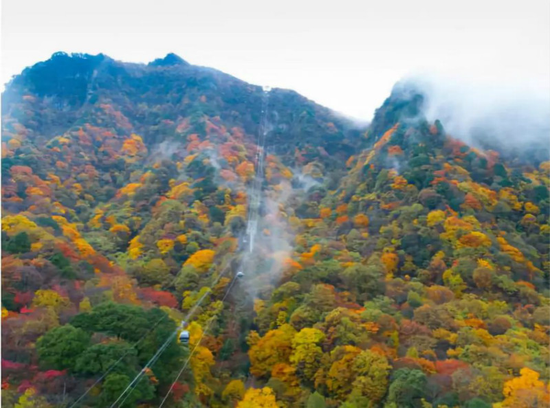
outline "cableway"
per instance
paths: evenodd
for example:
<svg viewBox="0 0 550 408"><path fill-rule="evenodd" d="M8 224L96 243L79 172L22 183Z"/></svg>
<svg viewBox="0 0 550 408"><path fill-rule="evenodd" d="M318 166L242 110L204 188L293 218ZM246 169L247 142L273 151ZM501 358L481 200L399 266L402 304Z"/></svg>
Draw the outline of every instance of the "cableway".
<svg viewBox="0 0 550 408"><path fill-rule="evenodd" d="M75 408L89 393L98 384L123 361L126 356L131 352L151 333L157 328L159 324L163 322L168 316L167 314L163 314L163 316L156 321L129 349L117 360L113 363L108 368L80 397L71 404L69 408ZM194 306L190 309L184 319L184 321L189 321L208 294L210 294L210 290L204 293L198 300ZM222 269L222 270L211 286L214 287L226 273L230 269L229 264ZM159 349L164 350L173 338L172 335ZM178 277L175 277L172 281L169 286L173 285ZM126 323L133 317L131 316L124 322ZM143 368L146 369L147 365Z"/></svg>
<svg viewBox="0 0 550 408"><path fill-rule="evenodd" d="M256 142L257 149L254 161L256 172L250 191L249 208L246 233L249 246L249 254L253 251L259 221L262 193L262 187L264 180L265 154L265 148L266 137L269 131L268 126L268 102L270 87L264 87L262 97L262 107L260 124ZM198 307L210 292L207 290L188 313L180 327L171 334L112 404L109 408L121 407L131 394L145 374L156 362L181 330L184 322L188 322ZM160 405L159 408L163 406L191 359L214 320L219 316L215 314L205 325L202 335L194 346ZM76 401L68 408L73 408L110 372L122 361L129 351L120 358ZM232 279L221 301L223 304L237 280L244 275L240 270ZM167 316L166 314L134 344L134 348ZM229 269L228 264L218 276L212 286L214 286Z"/></svg>
<svg viewBox="0 0 550 408"><path fill-rule="evenodd" d="M203 332L201 336L198 340L191 352L189 356L184 363L177 376L158 408L162 408L168 397L172 391L174 386L177 382L181 376L183 372L188 365L192 357L199 346L206 333L207 333L212 323L218 316L218 315L211 317L205 326ZM236 281L237 277L234 277L230 284L222 299L222 304L230 292L232 287Z"/></svg>
<svg viewBox="0 0 550 408"><path fill-rule="evenodd" d="M250 197L249 204L249 210L246 233L248 237L249 253L252 253L254 246L256 233L257 233L260 210L262 186L264 181L265 153L265 148L266 137L269 131L268 125L269 111L268 112L269 104L268 104L270 88L264 86L262 98L262 106L261 119L256 142L257 150L255 157L254 163L256 171L252 186L249 193Z"/></svg>

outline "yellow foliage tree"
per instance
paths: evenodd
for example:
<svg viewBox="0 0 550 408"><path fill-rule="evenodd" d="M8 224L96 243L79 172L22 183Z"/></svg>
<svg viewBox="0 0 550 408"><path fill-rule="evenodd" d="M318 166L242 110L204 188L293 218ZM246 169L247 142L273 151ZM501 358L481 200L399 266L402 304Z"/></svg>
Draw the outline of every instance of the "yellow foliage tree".
<svg viewBox="0 0 550 408"><path fill-rule="evenodd" d="M233 207L227 212L224 223L226 226L230 225L232 219L237 218L235 217L240 217L244 219L246 218L246 206L241 204L238 204Z"/></svg>
<svg viewBox="0 0 550 408"><path fill-rule="evenodd" d="M121 233L130 234L130 228L125 225L121 224L115 224L108 230L111 232L116 234L117 233Z"/></svg>
<svg viewBox="0 0 550 408"><path fill-rule="evenodd" d="M289 361L294 364L298 369L299 374L302 374L305 379L309 379L313 377L319 367L321 357L323 354L319 344L325 337L323 332L314 328L304 328L296 335L292 341L293 351Z"/></svg>
<svg viewBox="0 0 550 408"><path fill-rule="evenodd" d="M210 368L214 365L215 361L213 356L210 350L206 347L198 345L195 350L190 362L195 380L197 384L204 384L207 380L211 378L211 373ZM203 394L212 394L211 390L207 390L203 386ZM196 344L190 343L194 346Z"/></svg>
<svg viewBox="0 0 550 408"><path fill-rule="evenodd" d="M23 231L27 231L31 229L37 228L37 225L26 217L22 215L9 216L9 215L2 218L2 230L3 230L11 234L16 234Z"/></svg>
<svg viewBox="0 0 550 408"><path fill-rule="evenodd" d="M112 226L116 224L117 222L117 220L115 216L114 215L110 215L106 217L105 220L108 224Z"/></svg>
<svg viewBox="0 0 550 408"><path fill-rule="evenodd" d="M398 175L394 179L392 185L391 184L392 189L398 190L402 190L408 185L408 181L404 178L403 177Z"/></svg>
<svg viewBox="0 0 550 408"><path fill-rule="evenodd" d="M104 214L105 213L101 210L96 210L97 213L91 219L88 224L91 228L98 229L102 228L102 224L101 220Z"/></svg>
<svg viewBox="0 0 550 408"><path fill-rule="evenodd" d="M227 401L232 401L230 402L236 401L242 399L245 393L245 389L244 384L241 380L233 380L229 382L222 393L222 398Z"/></svg>
<svg viewBox="0 0 550 408"><path fill-rule="evenodd" d="M387 392L389 382L388 378L392 367L390 366L386 357L370 350L362 351L355 359L352 368L356 375L353 385L353 392L359 396L365 396L374 402L379 402Z"/></svg>
<svg viewBox="0 0 550 408"><path fill-rule="evenodd" d="M61 228L63 232L63 235L72 240L76 240L81 238L81 236L76 227L74 224L68 224L66 225L62 225Z"/></svg>
<svg viewBox="0 0 550 408"><path fill-rule="evenodd" d="M14 408L46 408L51 407L43 397L39 397L34 389L35 388L28 388L20 397L18 401L14 406Z"/></svg>
<svg viewBox="0 0 550 408"><path fill-rule="evenodd" d="M271 373L271 377L280 381L286 385L286 391L284 395L290 397L295 396L300 393L300 383L298 378L296 375L296 369L290 365L285 363L277 363L273 368Z"/></svg>
<svg viewBox="0 0 550 408"><path fill-rule="evenodd" d="M124 140L121 150L123 154L126 154L130 156L134 156L141 152L146 152L147 150L145 146L141 137L135 134L131 134L129 139Z"/></svg>
<svg viewBox="0 0 550 408"><path fill-rule="evenodd" d="M444 211L440 210L433 210L428 214L427 219L427 225L430 227L437 225L441 223L445 220L446 215Z"/></svg>
<svg viewBox="0 0 550 408"><path fill-rule="evenodd" d="M195 305L198 301L200 299L208 292L212 291L211 290L210 288L205 286L201 288L199 292L192 293L191 291L186 291L183 293L182 310L188 310Z"/></svg>
<svg viewBox="0 0 550 408"><path fill-rule="evenodd" d="M522 408L545 407L550 405L550 394L548 389L543 382L539 380L539 373L526 367L520 370L520 377L514 378L504 383L503 392L505 399L502 403L501 407L512 408Z"/></svg>
<svg viewBox="0 0 550 408"><path fill-rule="evenodd" d="M385 267L386 271L386 272L389 276L393 276L397 269L397 266L399 262L399 258L397 254L393 252L386 252L381 256L381 260Z"/></svg>
<svg viewBox="0 0 550 408"><path fill-rule="evenodd" d="M93 309L92 308L90 301L88 297L85 297L79 304L79 311L82 313L89 312Z"/></svg>
<svg viewBox="0 0 550 408"><path fill-rule="evenodd" d="M38 307L49 307L53 309L57 312L63 309L69 307L70 303L69 299L60 295L56 292L52 290L46 289L41 289L36 291L32 304L33 306Z"/></svg>
<svg viewBox="0 0 550 408"><path fill-rule="evenodd" d="M268 332L261 338L249 349L249 356L251 363L250 371L257 376L263 376L269 374L277 363L287 363L292 352L292 341L296 332L291 325L285 324L279 328Z"/></svg>
<svg viewBox="0 0 550 408"><path fill-rule="evenodd" d="M261 389L256 389L252 388L247 390L242 401L240 401L236 408L279 408L274 394L272 389L268 387L265 387Z"/></svg>
<svg viewBox="0 0 550 408"><path fill-rule="evenodd" d="M245 161L241 163L235 169L237 173L241 178L243 181L247 181L251 179L254 175L255 170L254 168L254 164L250 162L246 161Z"/></svg>
<svg viewBox="0 0 550 408"><path fill-rule="evenodd" d="M119 190L115 196L120 197L124 195L133 196L138 188L141 187L141 183L130 183L120 189Z"/></svg>
<svg viewBox="0 0 550 408"><path fill-rule="evenodd" d="M213 262L215 254L214 250L210 250L201 250L196 252L186 261L184 265L189 265L194 266L197 270L201 272L205 272L209 269Z"/></svg>
<svg viewBox="0 0 550 408"><path fill-rule="evenodd" d="M361 353L361 349L354 346L346 345L335 349L332 353L336 361L333 362L327 374L326 382L328 389L336 395L343 399L350 393L352 384L355 376L352 370L353 363L356 357Z"/></svg>
<svg viewBox="0 0 550 408"><path fill-rule="evenodd" d="M525 206L525 211L529 213L534 214L536 215L540 213L540 208L534 204L530 202L526 202L524 208Z"/></svg>
<svg viewBox="0 0 550 408"><path fill-rule="evenodd" d="M458 240L459 244L458 246L461 247L477 248L482 247L489 248L492 244L491 240L487 236L481 232L477 231L473 231L465 235L464 235Z"/></svg>
<svg viewBox="0 0 550 408"><path fill-rule="evenodd" d="M189 183L185 182L176 185L171 188L171 189L167 194L167 198L177 199L181 197L185 197L191 195L193 191L190 187Z"/></svg>
<svg viewBox="0 0 550 408"><path fill-rule="evenodd" d="M467 286L462 278L460 274L451 269L447 269L443 274L443 280L446 286L453 291L455 295L459 297L462 293L462 292Z"/></svg>
<svg viewBox="0 0 550 408"><path fill-rule="evenodd" d="M132 282L127 276L123 275L114 277L110 285L113 295L115 301L121 303L140 304L136 292L132 284Z"/></svg>
<svg viewBox="0 0 550 408"><path fill-rule="evenodd" d="M173 249L174 245L174 241L170 239L162 239L157 242L157 246L159 250L163 255L169 252Z"/></svg>
<svg viewBox="0 0 550 408"><path fill-rule="evenodd" d="M301 258L302 261L306 261L312 259L315 255L316 253L320 251L322 247L321 246L320 244L316 244L311 247L309 252L306 252L302 253Z"/></svg>
<svg viewBox="0 0 550 408"><path fill-rule="evenodd" d="M139 242L139 235L135 237L130 241L129 250L129 257L132 259L137 259L142 253L143 244Z"/></svg>
<svg viewBox="0 0 550 408"><path fill-rule="evenodd" d="M93 248L85 239L81 238L75 240L75 244L82 256L86 258L94 255L95 254L95 250Z"/></svg>
<svg viewBox="0 0 550 408"><path fill-rule="evenodd" d="M505 238L503 237L498 237L497 240L501 246L501 250L509 255L517 262L522 263L525 259L523 253L513 246L509 244Z"/></svg>

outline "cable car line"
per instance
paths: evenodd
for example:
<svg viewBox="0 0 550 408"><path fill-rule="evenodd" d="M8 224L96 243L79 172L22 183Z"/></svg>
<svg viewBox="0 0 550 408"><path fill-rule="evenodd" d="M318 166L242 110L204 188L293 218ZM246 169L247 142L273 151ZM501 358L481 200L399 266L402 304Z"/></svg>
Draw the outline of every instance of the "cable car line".
<svg viewBox="0 0 550 408"><path fill-rule="evenodd" d="M169 345L173 338L178 334L179 326L169 337L142 369L134 378L130 384L126 388L123 392L117 399L110 408L113 408L114 406L126 392L128 392L125 397L120 403L120 407L123 404L137 386L143 375L149 368L153 366L160 357L164 351ZM203 300L210 292L210 290L204 293L198 301L188 313L185 318L184 322L188 320L193 314L195 310L199 307ZM221 279L222 273L212 285L213 287ZM224 273L229 267L228 266L224 269ZM222 301L224 301L225 295Z"/></svg>
<svg viewBox="0 0 550 408"><path fill-rule="evenodd" d="M153 366L160 357L160 356L168 346L170 342L177 333L177 329L156 353L136 376L110 408L114 408L115 405L126 392L128 392L122 401L121 401L119 406L122 406L123 404L137 386L139 382L148 369ZM197 344L189 356L176 380L178 379L190 360L200 342L213 321L218 315L214 315L208 322ZM221 301L223 303L228 295L238 276L235 276L229 285ZM174 384L174 382L165 398L168 396L171 391Z"/></svg>
<svg viewBox="0 0 550 408"><path fill-rule="evenodd" d="M164 398L158 408L162 408L162 407L170 394L174 386L177 382L190 361L190 360L200 344L203 338L209 329L211 324L218 316L216 315L210 318L205 327L201 336L195 345L189 356L186 360L179 372L176 378L173 382ZM232 288L238 277L236 275L233 279L221 301L223 303L230 292Z"/></svg>
<svg viewBox="0 0 550 408"><path fill-rule="evenodd" d="M257 148L254 162L256 171L250 192L249 206L246 232L248 236L249 249L249 253L252 253L254 247L255 237L258 229L258 225L261 201L261 195L262 185L264 181L265 155L264 144L265 146L266 137L269 132L268 126L269 106L269 97L270 87L264 87L263 92L261 116L256 143Z"/></svg>
<svg viewBox="0 0 550 408"><path fill-rule="evenodd" d="M157 351L146 364L142 369L135 377L110 407L113 408L122 397L126 394L125 398L121 401L120 406L124 403L134 389L145 372L157 361L160 356L168 346L170 342L176 335L178 331L174 331L165 342Z"/></svg>
<svg viewBox="0 0 550 408"><path fill-rule="evenodd" d="M257 138L257 151L255 156L256 174L252 184L252 194L248 218L247 229L249 244L249 249L251 253L254 245L254 236L256 232L259 214L259 210L261 198L260 194L263 181L263 175L265 164L265 151L264 147L267 135L269 131L267 128L268 122L268 99L270 88L264 86L263 93L262 108L260 126ZM122 405L130 395L135 388L145 372L157 361L179 331L179 326L168 338L123 391L109 408L114 408L124 395L125 396L120 405ZM69 408L73 408L101 381L149 334L169 315L165 313L144 335L115 362L109 367L107 371L88 388ZM208 321L202 334L169 390L158 408L163 406L174 386L187 366L190 360L205 334L213 321L217 316L216 314ZM188 321L195 311L200 305L204 299L212 290L209 288L189 311L185 318L184 322ZM233 278L221 301L223 303L237 280L245 275L240 268ZM230 265L228 264L222 271L211 285L213 288L228 270ZM178 276L175 276L169 286L173 285Z"/></svg>
<svg viewBox="0 0 550 408"><path fill-rule="evenodd" d="M128 394L121 403L121 404L126 400L137 384L141 377L146 371L150 366L152 366L168 346L169 344L178 333L179 326L168 338L158 350L155 354L146 364L134 378L131 382L123 391L114 403L109 408L114 408L117 402L127 393ZM211 292L211 288L205 292L193 307L186 316L184 321L188 321L195 311L200 305L204 299ZM218 283L221 278L229 269L229 265L227 265L216 279L212 284L213 287ZM230 286L231 287L236 278L234 277ZM225 293L227 294L223 297L222 302L224 301L226 297L228 292Z"/></svg>
<svg viewBox="0 0 550 408"><path fill-rule="evenodd" d="M98 384L132 351L136 348L136 346L142 342L162 321L168 317L168 314L164 313L155 323L154 325L143 334L141 338L136 341L118 360L111 364L107 371L103 374L68 408L73 408ZM194 306L190 309L185 318L187 322L193 314L200 305L204 299L212 290L207 290L201 297ZM215 286L227 271L230 265L228 264L220 273L211 286ZM168 286L172 286L177 278L176 276ZM128 322L133 316L130 316L124 323Z"/></svg>
<svg viewBox="0 0 550 408"><path fill-rule="evenodd" d="M101 376L68 408L73 408L100 382L125 358L130 352L134 350L139 343L144 340L147 335L156 328L167 315L162 316L144 335L129 348L127 350L119 359L112 364L105 373ZM130 316L126 321L127 322L134 316Z"/></svg>

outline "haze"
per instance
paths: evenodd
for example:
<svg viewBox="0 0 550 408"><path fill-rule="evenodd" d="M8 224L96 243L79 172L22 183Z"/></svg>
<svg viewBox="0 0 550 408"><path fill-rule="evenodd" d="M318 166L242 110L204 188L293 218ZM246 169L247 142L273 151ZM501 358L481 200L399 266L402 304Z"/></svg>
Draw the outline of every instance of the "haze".
<svg viewBox="0 0 550 408"><path fill-rule="evenodd" d="M357 119L370 120L375 108L379 107L399 79L414 74L443 74L464 82L472 81L483 82L487 89L505 84L514 86L527 100L532 95L548 95L550 91L550 2L543 0L521 2L498 0L447 2L433 0L411 1L399 0L379 2L349 1L328 2L279 0L270 4L253 1L174 1L167 0L122 2L109 0L81 1L66 0L2 0L2 84L27 66L49 58L55 51L95 53L104 53L116 59L134 62L148 62L172 51L193 64L213 67L255 84L293 89L319 103Z"/></svg>

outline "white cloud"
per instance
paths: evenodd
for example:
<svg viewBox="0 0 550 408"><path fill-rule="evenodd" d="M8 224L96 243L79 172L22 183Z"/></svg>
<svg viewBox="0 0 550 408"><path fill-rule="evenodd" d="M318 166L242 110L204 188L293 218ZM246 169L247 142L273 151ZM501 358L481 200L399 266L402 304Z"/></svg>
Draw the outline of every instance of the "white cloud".
<svg viewBox="0 0 550 408"><path fill-rule="evenodd" d="M508 82L501 82L495 79L471 79L457 78L451 75L440 75L433 73L412 75L402 83L412 82L416 84L426 96L424 104L424 113L430 121L440 120L449 134L475 145L481 140L493 139L502 148L522 148L533 142L545 142L550 147L550 93L532 83L520 79Z"/></svg>

